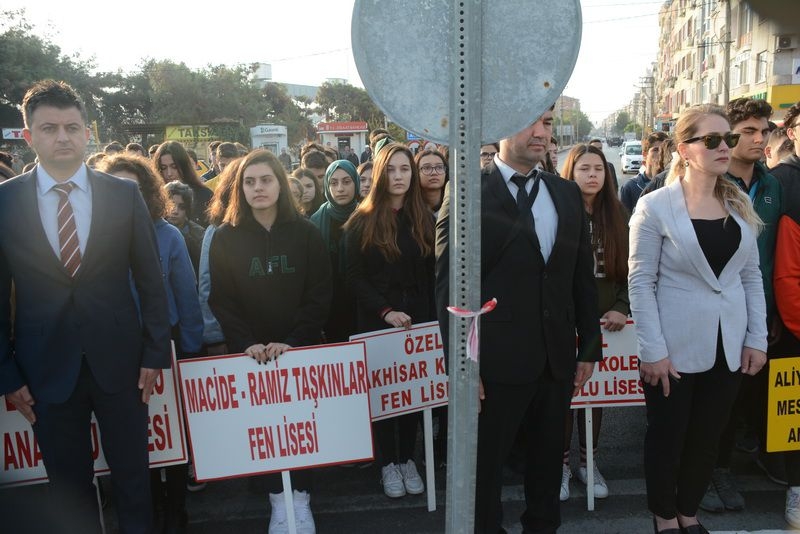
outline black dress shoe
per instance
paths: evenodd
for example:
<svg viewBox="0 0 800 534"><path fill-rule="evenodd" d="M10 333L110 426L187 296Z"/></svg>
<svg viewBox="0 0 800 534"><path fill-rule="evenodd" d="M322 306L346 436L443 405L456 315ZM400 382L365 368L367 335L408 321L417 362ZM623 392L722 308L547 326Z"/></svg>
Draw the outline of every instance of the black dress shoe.
<svg viewBox="0 0 800 534"><path fill-rule="evenodd" d="M693 525L686 527L681 527L682 534L710 534L708 530L702 525L698 523L698 524Z"/></svg>
<svg viewBox="0 0 800 534"><path fill-rule="evenodd" d="M684 532L679 528L670 528L658 531L657 522L655 516L653 518L653 526L655 534L681 534Z"/></svg>

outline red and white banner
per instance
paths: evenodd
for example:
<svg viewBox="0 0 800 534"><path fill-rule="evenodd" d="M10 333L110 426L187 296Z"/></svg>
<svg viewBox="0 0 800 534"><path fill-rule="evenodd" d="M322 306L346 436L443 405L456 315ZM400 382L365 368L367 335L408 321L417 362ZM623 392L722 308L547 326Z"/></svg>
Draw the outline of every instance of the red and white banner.
<svg viewBox="0 0 800 534"><path fill-rule="evenodd" d="M350 336L352 341L362 341L366 344L367 361L370 390L370 405L373 421L448 404L449 391L441 336L438 321L414 325L409 329L395 328Z"/></svg>
<svg viewBox="0 0 800 534"><path fill-rule="evenodd" d="M364 121L351 121L347 122L334 122L328 123L322 122L316 125L318 132L357 132L368 131L368 124Z"/></svg>
<svg viewBox="0 0 800 534"><path fill-rule="evenodd" d="M603 360L597 363L591 378L584 385L580 392L572 399L571 408L578 408L620 406L644 406L644 393L638 366L638 348L634 321L629 319L626 326L620 331L616 332L602 331L602 344Z"/></svg>
<svg viewBox="0 0 800 534"><path fill-rule="evenodd" d="M197 480L214 480L372 459L373 454L368 395L367 368L363 343L342 343L289 350L276 360L261 365L246 355L227 355L179 361L180 384L185 402L186 418Z"/></svg>
<svg viewBox="0 0 800 534"><path fill-rule="evenodd" d="M188 460L186 443L184 438L182 412L177 395L177 381L172 369L165 369L159 374L154 393L149 400L149 413L148 444L151 468L184 463ZM4 397L0 397L0 432L2 432L3 454L3 464L0 473L0 488L35 484L47 482L47 475L33 430L28 422ZM96 475L102 475L110 472L101 447L101 438L96 419L93 414L91 423L92 451Z"/></svg>
<svg viewBox="0 0 800 534"><path fill-rule="evenodd" d="M23 134L23 128L2 128L2 135L4 140L10 140L15 139L22 140L24 139Z"/></svg>

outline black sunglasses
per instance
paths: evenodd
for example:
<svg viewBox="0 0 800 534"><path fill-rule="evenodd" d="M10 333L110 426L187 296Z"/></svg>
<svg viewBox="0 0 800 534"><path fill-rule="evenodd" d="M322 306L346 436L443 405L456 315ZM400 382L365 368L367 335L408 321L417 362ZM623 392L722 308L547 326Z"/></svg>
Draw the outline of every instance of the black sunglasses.
<svg viewBox="0 0 800 534"><path fill-rule="evenodd" d="M703 136L694 137L686 140L685 143L693 143L702 140L706 149L717 149L723 140L729 148L734 148L738 143L741 134L730 132L723 134L711 134Z"/></svg>

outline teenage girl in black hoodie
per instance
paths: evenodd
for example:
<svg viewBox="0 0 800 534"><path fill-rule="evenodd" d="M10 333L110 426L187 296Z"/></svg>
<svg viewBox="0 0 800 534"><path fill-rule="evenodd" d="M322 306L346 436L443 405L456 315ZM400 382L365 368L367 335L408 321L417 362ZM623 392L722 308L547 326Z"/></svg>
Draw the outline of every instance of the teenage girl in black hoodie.
<svg viewBox="0 0 800 534"><path fill-rule="evenodd" d="M357 324L359 333L395 327L406 327L435 319L433 282L434 254L434 238L433 219L422 196L417 168L407 147L396 143L388 143L377 151L374 161L372 186L368 195L361 203L345 225L345 236L347 260L347 278L357 297ZM417 434L418 412L376 422L373 426L374 435L383 460L382 481L385 494L394 499L407 493L420 494L425 489L412 458ZM395 446L395 428L398 432L399 446Z"/></svg>
<svg viewBox="0 0 800 534"><path fill-rule="evenodd" d="M321 340L321 332L331 304L331 268L326 247L317 228L297 213L283 166L270 151L256 150L246 155L236 173L234 189L222 224L216 231L210 250L211 290L208 303L221 326L231 353L242 352L261 362L277 358L289 348L319 344ZM295 515L299 531L313 531L313 520L309 506L310 470L292 471ZM268 485L272 510L269 532L276 532L286 528L286 512L280 474L269 475Z"/></svg>

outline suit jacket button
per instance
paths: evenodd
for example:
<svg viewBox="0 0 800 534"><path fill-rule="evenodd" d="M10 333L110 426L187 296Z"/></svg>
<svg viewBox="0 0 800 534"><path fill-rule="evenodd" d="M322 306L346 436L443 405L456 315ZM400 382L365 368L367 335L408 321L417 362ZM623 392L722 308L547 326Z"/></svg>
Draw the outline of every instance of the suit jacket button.
<svg viewBox="0 0 800 534"><path fill-rule="evenodd" d="M543 315L545 318L549 318L550 314L549 315L549 310L544 310Z"/></svg>

